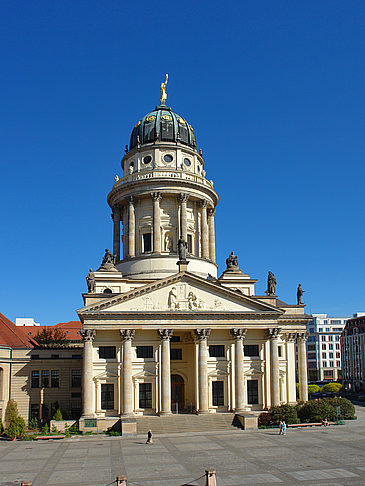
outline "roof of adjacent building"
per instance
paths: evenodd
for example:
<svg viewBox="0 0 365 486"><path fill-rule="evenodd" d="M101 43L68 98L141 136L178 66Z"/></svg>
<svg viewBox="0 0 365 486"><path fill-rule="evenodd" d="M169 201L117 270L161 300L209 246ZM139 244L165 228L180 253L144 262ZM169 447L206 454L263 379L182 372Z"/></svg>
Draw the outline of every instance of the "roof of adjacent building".
<svg viewBox="0 0 365 486"><path fill-rule="evenodd" d="M58 329L64 332L66 339L72 341L81 341L81 337L78 333L82 326L81 321L68 321L70 322L59 323L55 325L47 326L22 326L18 328L26 335L33 338L44 329Z"/></svg>
<svg viewBox="0 0 365 486"><path fill-rule="evenodd" d="M12 322L0 313L0 346L5 346L13 348L33 348L36 344L32 338L27 336Z"/></svg>
<svg viewBox="0 0 365 486"><path fill-rule="evenodd" d="M347 322L343 331L343 335L349 335L353 334L354 330L356 329L355 333L361 333L361 334L365 333L365 316L361 316L352 318L347 320Z"/></svg>

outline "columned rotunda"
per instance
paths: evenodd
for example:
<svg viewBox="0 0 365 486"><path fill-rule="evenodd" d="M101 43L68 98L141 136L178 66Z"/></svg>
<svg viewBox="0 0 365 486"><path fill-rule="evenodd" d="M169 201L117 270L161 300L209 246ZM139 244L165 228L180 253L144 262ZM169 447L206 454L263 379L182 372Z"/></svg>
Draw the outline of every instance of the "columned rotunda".
<svg viewBox="0 0 365 486"><path fill-rule="evenodd" d="M122 178L117 177L107 200L112 210L113 228L113 253L107 250L100 268L88 274L88 293L83 295L85 306L77 312L83 325L81 333L84 343L83 378L83 419L103 419L148 414L241 412L267 409L272 405L296 402L295 348L298 342L300 399L307 400L306 339L306 324L311 318L305 314L303 304L291 305L279 300L273 287L261 296L255 295L255 280L239 268L237 257L232 253L227 259L227 267L219 277L217 273L214 220L218 197L212 181L206 178L204 158L198 151L193 127L164 104L166 97L162 96L161 104L137 122L121 163L124 174Z"/></svg>

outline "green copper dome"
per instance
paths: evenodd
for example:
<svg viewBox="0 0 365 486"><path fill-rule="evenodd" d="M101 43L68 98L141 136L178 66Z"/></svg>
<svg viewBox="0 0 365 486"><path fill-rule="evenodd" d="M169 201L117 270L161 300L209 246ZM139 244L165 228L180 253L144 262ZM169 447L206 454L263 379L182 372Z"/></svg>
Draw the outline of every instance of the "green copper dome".
<svg viewBox="0 0 365 486"><path fill-rule="evenodd" d="M156 106L154 111L144 116L135 126L132 132L130 142L130 150L138 146L158 141L162 141L180 143L188 146L196 150L196 142L192 127L187 121L177 114L172 111L171 108L164 105Z"/></svg>

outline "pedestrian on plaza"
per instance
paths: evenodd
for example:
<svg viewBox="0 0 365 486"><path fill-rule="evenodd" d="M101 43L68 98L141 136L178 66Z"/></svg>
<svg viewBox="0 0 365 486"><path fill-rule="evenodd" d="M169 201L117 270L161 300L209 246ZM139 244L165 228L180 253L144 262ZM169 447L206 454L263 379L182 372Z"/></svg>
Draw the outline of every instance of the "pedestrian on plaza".
<svg viewBox="0 0 365 486"><path fill-rule="evenodd" d="M147 439L146 444L153 444L152 433L152 432L150 429L147 434Z"/></svg>
<svg viewBox="0 0 365 486"><path fill-rule="evenodd" d="M324 418L322 421L322 425L324 426L328 426L329 425L328 422L327 418Z"/></svg>
<svg viewBox="0 0 365 486"><path fill-rule="evenodd" d="M283 421L282 424L282 435L285 436L286 436L286 430L287 426L285 421Z"/></svg>
<svg viewBox="0 0 365 486"><path fill-rule="evenodd" d="M282 424L283 426L283 422L284 421L280 420L279 427L279 435L281 435L283 431Z"/></svg>

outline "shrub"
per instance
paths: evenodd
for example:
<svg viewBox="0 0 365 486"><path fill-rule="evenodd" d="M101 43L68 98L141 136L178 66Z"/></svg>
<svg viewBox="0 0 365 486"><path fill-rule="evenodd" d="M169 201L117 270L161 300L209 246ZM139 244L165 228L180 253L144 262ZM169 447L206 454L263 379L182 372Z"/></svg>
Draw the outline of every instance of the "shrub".
<svg viewBox="0 0 365 486"><path fill-rule="evenodd" d="M314 393L318 393L320 391L320 387L318 385L312 384L313 385L308 385L308 394L311 395Z"/></svg>
<svg viewBox="0 0 365 486"><path fill-rule="evenodd" d="M20 437L24 435L26 428L25 422L23 418L19 416L17 417L13 417L10 422L6 432L9 437L14 438Z"/></svg>
<svg viewBox="0 0 365 486"><path fill-rule="evenodd" d="M351 401L345 398L336 397L334 398L326 398L323 400L330 404L334 407L336 414L336 419L337 417L337 406L340 406L340 409L341 419L348 420L354 419L355 417L355 408Z"/></svg>
<svg viewBox="0 0 365 486"><path fill-rule="evenodd" d="M80 433L79 430L78 424L76 421L73 425L68 428L69 433L73 435L76 435Z"/></svg>
<svg viewBox="0 0 365 486"><path fill-rule="evenodd" d="M297 412L297 407L294 405L283 404L285 405L271 407L269 411L271 415L271 424L278 425L281 420L285 420L286 423L289 424L299 423Z"/></svg>
<svg viewBox="0 0 365 486"><path fill-rule="evenodd" d="M32 418L29 422L28 424L28 428L31 430L38 430L39 426L38 420L36 418Z"/></svg>
<svg viewBox="0 0 365 486"><path fill-rule="evenodd" d="M342 385L340 383L332 382L323 386L320 390L320 391L324 393L328 393L332 392L333 393L337 393L342 389Z"/></svg>
<svg viewBox="0 0 365 486"><path fill-rule="evenodd" d="M264 426L266 427L270 425L272 421L272 417L270 413L268 412L264 412L260 414L258 418L258 425L260 426Z"/></svg>
<svg viewBox="0 0 365 486"><path fill-rule="evenodd" d="M17 418L19 414L17 404L13 399L10 399L7 404L6 410L5 413L5 426L9 426L11 421L16 418Z"/></svg>
<svg viewBox="0 0 365 486"><path fill-rule="evenodd" d="M306 423L316 423L320 422L327 417L327 420L332 421L336 419L336 411L334 407L327 400L321 399L315 399L317 400L312 400L305 403L298 409L298 415L301 422Z"/></svg>
<svg viewBox="0 0 365 486"><path fill-rule="evenodd" d="M42 432L40 433L44 436L45 436L49 435L50 430L48 424L44 425L42 428Z"/></svg>
<svg viewBox="0 0 365 486"><path fill-rule="evenodd" d="M63 420L62 413L60 409L58 408L55 412L52 418L54 420L59 421Z"/></svg>

